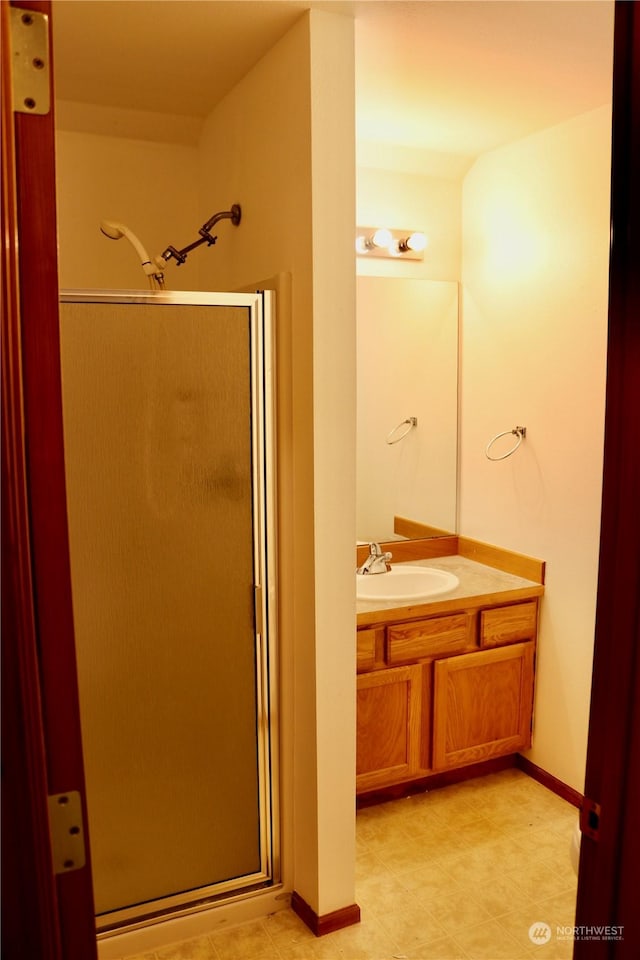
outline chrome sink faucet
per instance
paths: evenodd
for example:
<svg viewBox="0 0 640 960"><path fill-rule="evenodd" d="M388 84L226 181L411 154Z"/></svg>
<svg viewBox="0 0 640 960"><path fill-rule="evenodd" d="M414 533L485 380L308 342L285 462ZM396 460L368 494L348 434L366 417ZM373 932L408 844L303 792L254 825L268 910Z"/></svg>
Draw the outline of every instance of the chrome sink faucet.
<svg viewBox="0 0 640 960"><path fill-rule="evenodd" d="M393 555L389 552L383 553L379 544L372 541L369 545L369 555L361 566L357 568L356 573L361 575L370 574L379 574L388 572L391 568L390 561Z"/></svg>

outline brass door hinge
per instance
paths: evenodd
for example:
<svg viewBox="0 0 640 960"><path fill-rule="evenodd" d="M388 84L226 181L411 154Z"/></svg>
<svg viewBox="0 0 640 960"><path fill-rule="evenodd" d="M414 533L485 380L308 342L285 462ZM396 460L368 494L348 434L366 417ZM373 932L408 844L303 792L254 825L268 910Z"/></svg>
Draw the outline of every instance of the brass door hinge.
<svg viewBox="0 0 640 960"><path fill-rule="evenodd" d="M10 21L12 62L11 66L12 76L13 110L17 112L43 115L50 112L50 89L49 32L48 15L17 7L10 7Z"/></svg>
<svg viewBox="0 0 640 960"><path fill-rule="evenodd" d="M585 797L582 804L580 812L580 828L582 833L595 841L599 841L599 835L601 808L600 804L586 797Z"/></svg>
<svg viewBox="0 0 640 960"><path fill-rule="evenodd" d="M83 825L81 797L77 790L48 796L50 832L54 873L66 873L83 867L86 861Z"/></svg>

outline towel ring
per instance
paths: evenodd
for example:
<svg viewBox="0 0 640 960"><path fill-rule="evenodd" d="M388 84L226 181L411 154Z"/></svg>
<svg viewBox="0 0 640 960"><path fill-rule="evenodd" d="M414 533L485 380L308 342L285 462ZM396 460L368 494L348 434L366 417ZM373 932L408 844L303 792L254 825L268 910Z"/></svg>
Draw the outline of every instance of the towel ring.
<svg viewBox="0 0 640 960"><path fill-rule="evenodd" d="M516 426L514 429L502 432L493 437L488 444L485 450L486 458L492 461L497 461L505 459L512 455L519 447L526 434L526 427ZM495 442L502 437L512 434L517 436L517 440L513 447L501 456L490 456L490 449Z"/></svg>
<svg viewBox="0 0 640 960"><path fill-rule="evenodd" d="M402 439L407 436L412 429L417 426L417 417L410 417L402 421L390 431L386 438L386 442L388 445L392 445L398 442ZM405 430L397 436L393 437L403 426L407 426Z"/></svg>

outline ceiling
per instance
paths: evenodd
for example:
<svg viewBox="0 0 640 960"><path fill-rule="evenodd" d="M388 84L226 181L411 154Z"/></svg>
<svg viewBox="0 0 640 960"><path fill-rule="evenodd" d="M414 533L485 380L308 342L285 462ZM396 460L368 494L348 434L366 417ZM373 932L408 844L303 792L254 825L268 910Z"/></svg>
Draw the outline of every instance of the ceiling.
<svg viewBox="0 0 640 960"><path fill-rule="evenodd" d="M416 150L471 156L608 102L611 95L613 0L357 0L348 3L339 0L53 0L54 59L57 97L63 100L202 119L310 6L356 18L356 96L357 134L359 141L401 145Z"/></svg>

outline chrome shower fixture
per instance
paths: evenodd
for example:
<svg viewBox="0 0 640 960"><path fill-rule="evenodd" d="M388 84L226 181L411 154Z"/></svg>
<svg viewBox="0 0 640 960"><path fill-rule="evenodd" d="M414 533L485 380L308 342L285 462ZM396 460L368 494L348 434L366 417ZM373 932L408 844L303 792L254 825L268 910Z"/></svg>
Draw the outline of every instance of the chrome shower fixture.
<svg viewBox="0 0 640 960"><path fill-rule="evenodd" d="M217 237L212 235L211 231L215 224L224 219L230 219L234 226L239 225L241 218L241 208L239 204L233 204L230 210L216 213L198 230L200 238L180 250L171 245L166 248L161 255L164 260L168 261L172 258L176 260L178 266L184 263L189 252L204 243L210 246L216 243Z"/></svg>
<svg viewBox="0 0 640 960"><path fill-rule="evenodd" d="M101 232L110 239L118 240L124 237L131 243L140 259L143 270L149 279L149 283L152 289L156 287L164 288L164 261L158 257L151 259L147 252L137 237L123 224L110 221L102 221L100 225Z"/></svg>

